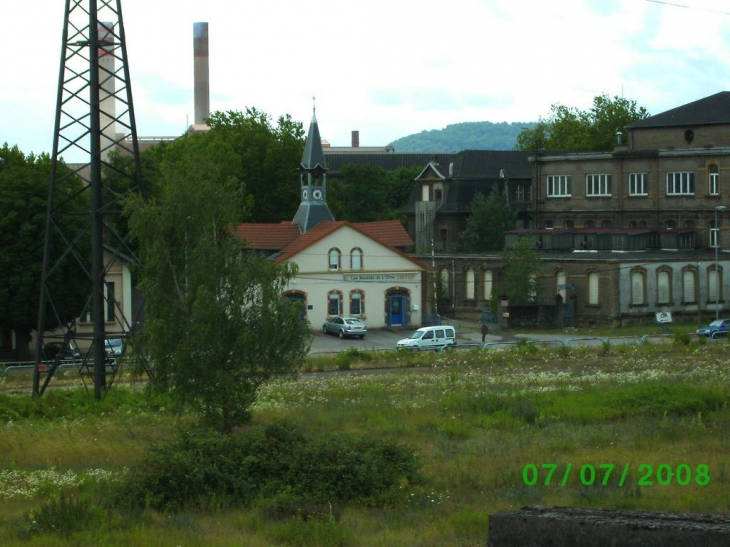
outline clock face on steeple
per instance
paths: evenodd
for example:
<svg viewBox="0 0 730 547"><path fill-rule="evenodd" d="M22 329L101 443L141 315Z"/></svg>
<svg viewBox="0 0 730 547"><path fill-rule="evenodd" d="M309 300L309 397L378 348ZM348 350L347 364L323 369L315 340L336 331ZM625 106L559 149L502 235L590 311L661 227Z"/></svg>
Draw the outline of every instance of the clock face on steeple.
<svg viewBox="0 0 730 547"><path fill-rule="evenodd" d="M302 190L302 200L308 200L308 188L307 190L306 188Z"/></svg>
<svg viewBox="0 0 730 547"><path fill-rule="evenodd" d="M312 195L313 199L317 200L321 200L323 196L323 193L321 189L315 189L314 191L313 189Z"/></svg>

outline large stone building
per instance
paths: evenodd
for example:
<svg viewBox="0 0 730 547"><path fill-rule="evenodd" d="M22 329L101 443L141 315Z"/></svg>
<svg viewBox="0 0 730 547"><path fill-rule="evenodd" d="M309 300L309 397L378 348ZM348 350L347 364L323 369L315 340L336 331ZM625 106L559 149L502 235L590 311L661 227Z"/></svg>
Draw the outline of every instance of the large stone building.
<svg viewBox="0 0 730 547"><path fill-rule="evenodd" d="M730 206L730 92L723 92L631 124L618 135L614 151L596 153L542 153L521 157L509 152L479 153L492 165L467 182L456 162L447 166L430 165L415 182L410 203L403 209L409 217L408 231L418 244L416 258L432 261L433 269L447 282L451 313L478 316L481 310L493 307L501 278L499 253L471 255L450 252L456 235L465 225L475 190L488 194L494 184L505 184L511 205L519 214L521 228L507 235L508 246L521 237L531 237L542 256L541 288L537 301L544 306L562 306L542 316L577 325L618 324L653 321L657 312L670 312L675 316L702 321L724 312L730 288L730 276L722 274L730 264L723 250L728 241L722 222L724 209ZM514 166L501 168L496 162L506 164L508 156L515 159ZM434 309L433 296L429 292L427 309ZM433 240L432 255L426 247ZM465 160L474 153L463 152Z"/></svg>

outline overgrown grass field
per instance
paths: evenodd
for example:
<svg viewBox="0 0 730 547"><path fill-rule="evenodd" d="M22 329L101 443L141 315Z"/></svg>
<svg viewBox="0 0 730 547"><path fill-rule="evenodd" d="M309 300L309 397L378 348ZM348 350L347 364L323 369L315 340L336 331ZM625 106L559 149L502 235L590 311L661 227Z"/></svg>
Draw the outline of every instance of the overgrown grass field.
<svg viewBox="0 0 730 547"><path fill-rule="evenodd" d="M291 486L269 499L258 498L241 506L211 501L208 507L156 510L151 498L130 509L112 503L150 446L161 446L193 426L193 417L172 409L163 397L149 397L142 382L116 385L102 402L93 401L74 379L56 382L38 403L26 395L0 395L0 534L4 546L300 546L473 546L486 544L489 514L535 504L725 514L730 508L730 371L728 367L730 345L724 341L702 344L678 339L677 343L642 346L540 348L528 343L504 350L423 354L398 353L376 358L355 352L332 363L308 363L307 370L331 369L271 383L258 394L252 426L287 424L313 441L325 438L322 461L306 462L313 475L346 450L328 437L333 431L367 443L392 443L415 455L419 478L402 479L384 502L332 501L320 496L310 504L285 502L297 487ZM8 375L0 383L6 393L30 387L30 380ZM325 479L336 487L341 468ZM179 477L182 485L198 478ZM391 371L369 369L391 365Z"/></svg>

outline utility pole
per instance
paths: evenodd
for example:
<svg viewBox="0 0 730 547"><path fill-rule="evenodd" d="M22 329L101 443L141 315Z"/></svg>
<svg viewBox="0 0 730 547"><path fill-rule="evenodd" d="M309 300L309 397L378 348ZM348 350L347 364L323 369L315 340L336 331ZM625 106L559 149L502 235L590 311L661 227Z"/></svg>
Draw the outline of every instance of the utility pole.
<svg viewBox="0 0 730 547"><path fill-rule="evenodd" d="M120 338L130 334L135 323L130 310L105 313L118 304L107 292L105 277L112 263L122 257L135 259L129 244L129 234L121 233L113 221L121 215L121 202L128 192L143 192L140 160L121 5L121 0L66 0L53 140L44 250L41 281L32 394L42 395L60 364L57 360L47 367L41 363L45 340L62 337L65 343L81 340L91 347L78 371L93 378L94 396L100 400L113 381L114 366L109 379L105 347L107 334ZM89 292L88 299L75 305L61 304L51 288L58 285L53 282L65 260L77 263L79 279L85 279ZM70 176L81 181L89 208L70 213L87 219L86 225L71 233L65 226L59 205L69 200L62 189ZM132 157L128 171L115 168L109 161L112 152ZM125 180L123 189L108 187L104 179L106 167ZM90 315L94 333L79 334L75 320L84 315ZM66 325L63 335L49 333L47 326ZM106 333L105 322L115 315L114 332ZM78 163L66 164L67 168L60 169L65 160ZM46 375L41 386L41 371Z"/></svg>

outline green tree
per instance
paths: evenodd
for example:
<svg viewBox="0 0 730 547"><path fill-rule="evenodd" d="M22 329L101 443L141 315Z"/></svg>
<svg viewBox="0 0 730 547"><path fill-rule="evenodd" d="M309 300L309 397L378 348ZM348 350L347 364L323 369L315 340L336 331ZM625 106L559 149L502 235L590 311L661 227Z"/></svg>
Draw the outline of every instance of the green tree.
<svg viewBox="0 0 730 547"><path fill-rule="evenodd" d="M145 202L137 196L130 197L126 207L133 236L139 244L141 261L140 285L145 298L145 331L135 343L138 352L148 360L154 372L154 386L173 395L179 405L188 405L200 412L204 424L225 433L249 420L249 410L259 387L273 376L294 372L306 356L310 334L298 308L280 295L296 272L292 264L276 265L252 251L243 250L230 229L251 207L242 182L232 175L230 155L236 155L234 150L192 136L188 143L166 155L156 196Z"/></svg>
<svg viewBox="0 0 730 547"><path fill-rule="evenodd" d="M512 303L523 303L531 301L539 294L541 267L540 255L535 249L534 241L529 237L521 237L513 248L504 250L501 254L502 262L502 271L499 294L505 296Z"/></svg>
<svg viewBox="0 0 730 547"><path fill-rule="evenodd" d="M541 119L534 127L523 129L517 137L517 149L527 151L535 150L585 152L598 151L611 151L616 141L616 133L623 130L625 126L650 116L646 109L637 105L636 101L616 96L611 99L607 94L594 97L592 108L585 111L559 104L551 105L551 113L546 120Z"/></svg>
<svg viewBox="0 0 730 547"><path fill-rule="evenodd" d="M505 238L504 232L515 229L516 223L516 214L511 209L498 185L494 185L488 199L482 192L476 192L471 204L471 214L467 221L467 228L459 234L459 250L467 252L477 252L500 251L504 248Z"/></svg>
<svg viewBox="0 0 730 547"><path fill-rule="evenodd" d="M304 130L301 123L293 121L289 115L279 117L276 125L272 125L270 117L254 108L247 108L244 113L236 111L212 113L208 121L212 129L202 136L229 147L235 156L235 176L244 183L246 190L253 198L252 221L262 223L292 220L300 202L298 166L304 149Z"/></svg>
<svg viewBox="0 0 730 547"><path fill-rule="evenodd" d="M30 359L29 344L31 332L37 328L49 189L51 162L49 155L24 155L16 146L11 148L6 142L0 150L0 241L3 249L0 255L0 328L4 333L15 332L20 359ZM52 232L51 261L59 265L48 279L49 292L53 295L53 302L46 308L46 326L50 330L72 321L80 315L91 285L80 265L72 255L61 258L68 243L62 240L59 233L79 233L89 217L73 213L89 211L88 194L81 193L83 188L81 180L71 174L65 165L59 163L58 170L61 180L56 189L55 211L58 224ZM88 260L88 256L78 256L83 260Z"/></svg>

